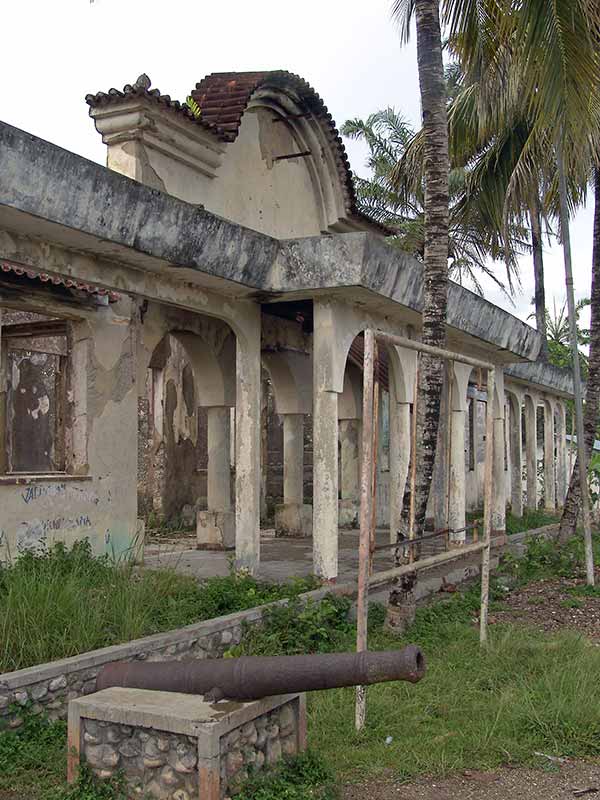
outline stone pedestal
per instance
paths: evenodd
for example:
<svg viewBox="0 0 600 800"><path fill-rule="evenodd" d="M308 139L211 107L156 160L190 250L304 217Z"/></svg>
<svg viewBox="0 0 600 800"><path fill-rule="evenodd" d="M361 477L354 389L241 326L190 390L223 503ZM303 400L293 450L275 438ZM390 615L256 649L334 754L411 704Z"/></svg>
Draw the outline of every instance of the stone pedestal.
<svg viewBox="0 0 600 800"><path fill-rule="evenodd" d="M312 518L313 508L311 504L291 503L284 503L275 507L275 528L278 536L307 537L312 537Z"/></svg>
<svg viewBox="0 0 600 800"><path fill-rule="evenodd" d="M68 780L72 783L76 778L80 761L85 760L99 777L108 778L120 772L124 774L133 796L145 797L151 800L220 800L233 793L250 772L275 763L284 756L293 756L306 748L306 715L305 694L290 694L266 698L260 701L207 703L202 696L124 688L110 688L69 703L69 734Z"/></svg>
<svg viewBox="0 0 600 800"><path fill-rule="evenodd" d="M196 524L197 534L197 550L223 550L234 549L236 544L236 524L235 511L218 511L202 510L197 512Z"/></svg>

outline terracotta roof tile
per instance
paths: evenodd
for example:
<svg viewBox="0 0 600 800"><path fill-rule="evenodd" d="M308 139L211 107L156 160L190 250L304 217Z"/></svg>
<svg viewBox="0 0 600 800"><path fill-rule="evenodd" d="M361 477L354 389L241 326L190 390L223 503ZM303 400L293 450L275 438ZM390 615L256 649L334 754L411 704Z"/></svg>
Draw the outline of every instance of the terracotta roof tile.
<svg viewBox="0 0 600 800"><path fill-rule="evenodd" d="M214 132L213 126L202 118L195 117L186 104L173 99L168 95L161 94L158 89L150 89L151 81L147 74L141 74L133 85L129 84L125 85L122 90L112 88L105 92L99 92L95 94L87 94L85 98L87 104L92 108L104 107L130 97L142 97L185 118L194 123Z"/></svg>
<svg viewBox="0 0 600 800"><path fill-rule="evenodd" d="M10 273L33 280L84 292L90 295L94 295L102 297L107 297L109 302L115 302L121 297L118 293L87 283L82 283L65 277L55 276L42 272L38 272L13 262L2 260L0 263L0 271L6 273Z"/></svg>

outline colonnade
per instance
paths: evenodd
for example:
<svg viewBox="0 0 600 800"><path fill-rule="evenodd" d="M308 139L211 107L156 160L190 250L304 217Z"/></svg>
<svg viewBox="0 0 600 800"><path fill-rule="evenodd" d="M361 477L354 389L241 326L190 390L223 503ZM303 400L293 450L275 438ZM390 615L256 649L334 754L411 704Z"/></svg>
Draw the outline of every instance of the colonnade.
<svg viewBox="0 0 600 800"><path fill-rule="evenodd" d="M275 509L275 526L281 535L312 536L314 572L325 580L335 580L338 572L338 533L340 525L357 522L360 496L359 480L362 427L362 376L357 366L348 364L349 348L367 327L382 328L407 336L412 330L366 314L357 307L325 299L313 303L313 331L310 349L266 347L257 316L247 326L249 335L242 341L238 328L233 339L219 320L195 337L193 332L175 334L189 356L198 393L196 403L206 409L208 446L206 508L198 512L199 544L235 547L238 564L256 572L260 562L259 526L261 473L260 452L261 429L260 376L261 363L270 376L276 411L283 421L283 500ZM504 533L507 501L516 516L537 506L541 497L548 511L562 505L567 491L566 410L563 398L505 378L498 364L493 402L493 486L492 528L495 534ZM477 499L482 499L480 483L482 442L485 433L475 404L489 401L471 368L457 362L448 365L442 405L443 418L430 511L436 528L448 527L451 547L465 543L469 484L477 484ZM410 472L417 352L390 345L386 349L389 439L388 476L390 541L394 541L400 528L404 491ZM313 506L304 502L304 476L305 428L307 415L313 415ZM230 446L232 411L235 407L235 491L232 485ZM543 409L543 448L538 447L539 409ZM538 449L543 450L543 466L538 477Z"/></svg>

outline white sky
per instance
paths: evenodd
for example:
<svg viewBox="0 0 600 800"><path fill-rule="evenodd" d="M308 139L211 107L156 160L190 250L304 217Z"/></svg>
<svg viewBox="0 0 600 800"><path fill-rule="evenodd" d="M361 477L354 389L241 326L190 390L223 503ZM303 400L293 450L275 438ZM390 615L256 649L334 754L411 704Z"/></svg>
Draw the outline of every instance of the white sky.
<svg viewBox="0 0 600 800"><path fill-rule="evenodd" d="M2 0L2 45L0 75L0 119L95 161L104 163L106 150L87 113L84 95L134 82L142 71L150 76L153 86L181 101L204 75L213 71L287 69L304 77L323 98L339 127L349 117L362 116L392 104L418 126L420 118L418 80L414 43L401 49L396 29L390 19L390 0L347 0L343 3L326 0L304 0L300 3L287 0L224 0L208 3L189 0L48 0ZM579 213L571 226L576 296L588 296L590 288L593 210L591 206ZM522 262L522 291L515 299L515 307L491 284L486 284L487 297L526 320L533 294L532 268L528 257ZM545 258L547 299L562 305L564 280L561 248L548 246ZM365 152L357 143L346 142L353 169L362 172Z"/></svg>

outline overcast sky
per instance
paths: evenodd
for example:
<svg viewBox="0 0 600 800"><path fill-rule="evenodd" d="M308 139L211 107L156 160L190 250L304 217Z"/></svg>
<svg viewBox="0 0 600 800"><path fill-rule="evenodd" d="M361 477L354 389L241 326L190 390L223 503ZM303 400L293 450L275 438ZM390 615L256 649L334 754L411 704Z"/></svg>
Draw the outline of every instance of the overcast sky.
<svg viewBox="0 0 600 800"><path fill-rule="evenodd" d="M322 97L339 126L349 117L362 116L389 105L399 109L417 126L420 118L417 65L414 43L402 48L390 15L390 0L347 0L343 3L330 0L304 0L300 3L285 0L232 0L208 3L186 0L2 0L2 48L0 74L0 119L100 163L105 163L105 148L87 113L84 95L134 82L142 71L150 76L153 86L181 101L204 75L216 71L272 69L287 69L304 77ZM591 205L574 219L572 233L576 295L581 297L589 295L593 213ZM491 284L486 285L487 297L526 320L533 292L532 269L528 258L522 261L522 291L515 299L515 307ZM556 245L547 249L545 261L548 302L564 302L562 252ZM364 151L356 143L346 143L353 168L364 174Z"/></svg>

